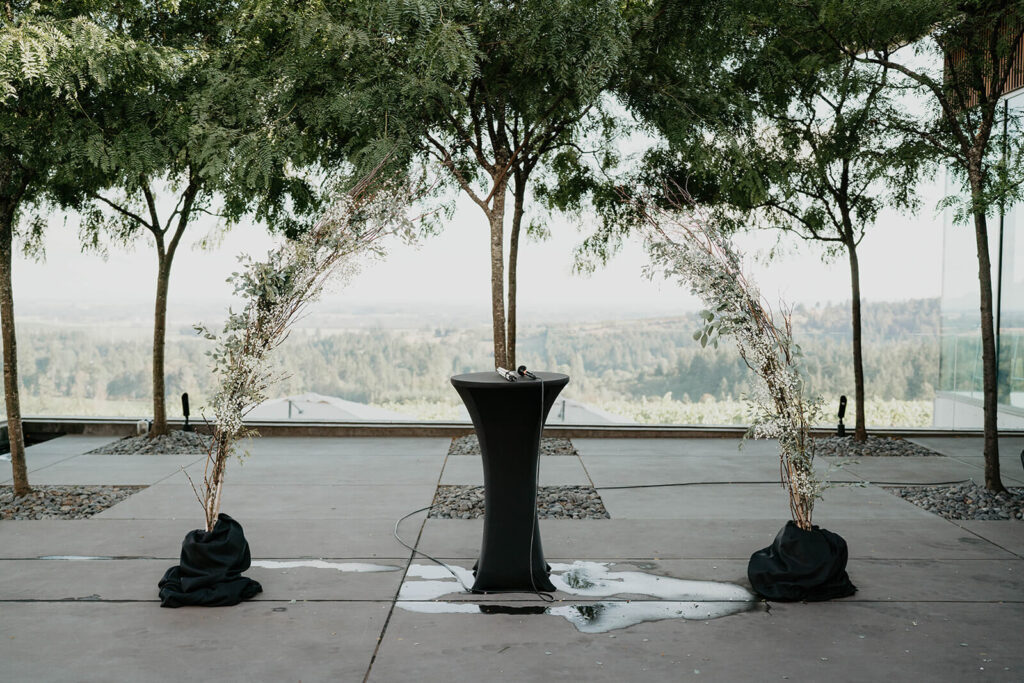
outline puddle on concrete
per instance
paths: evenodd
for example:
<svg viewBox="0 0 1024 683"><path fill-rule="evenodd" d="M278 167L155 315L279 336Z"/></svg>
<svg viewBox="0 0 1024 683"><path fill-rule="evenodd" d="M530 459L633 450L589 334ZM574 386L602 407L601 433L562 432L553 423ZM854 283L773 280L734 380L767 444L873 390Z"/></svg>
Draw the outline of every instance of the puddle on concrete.
<svg viewBox="0 0 1024 683"><path fill-rule="evenodd" d="M398 571L400 567L388 565L381 565L365 563L346 563L330 562L322 560L299 560L289 561L255 560L251 562L252 567L275 569L306 568L329 569L344 572L365 573Z"/></svg>
<svg viewBox="0 0 1024 683"><path fill-rule="evenodd" d="M636 571L611 571L611 563L579 561L570 564L552 564L551 581L559 591L575 595L590 597L606 597L628 595L643 595L664 600L687 601L751 601L756 599L751 592L739 585L723 582L684 580Z"/></svg>
<svg viewBox="0 0 1024 683"><path fill-rule="evenodd" d="M446 568L433 565L411 565L400 590L397 606L406 611L435 614L545 614L563 617L583 633L601 633L624 628L640 623L670 619L708 620L748 611L757 605L756 597L742 586L723 582L684 580L635 571L612 571L612 563L578 561L571 564L553 564L550 578L559 591L583 597L602 597L642 595L656 600L611 601L551 606L531 606L515 607L458 602L435 601L440 596L462 592L462 587ZM470 586L473 579L471 570L453 566L463 582Z"/></svg>
<svg viewBox="0 0 1024 683"><path fill-rule="evenodd" d="M671 619L700 620L705 621L749 611L756 607L757 601L702 601L692 602L670 601L611 601L577 604L561 604L557 606L513 606L459 602L429 601L398 601L396 606L406 611L430 614L495 614L528 615L546 614L564 618L582 633L605 633L643 623Z"/></svg>
<svg viewBox="0 0 1024 683"><path fill-rule="evenodd" d="M600 602L588 604L568 605L548 608L547 613L563 617L584 633L602 633L625 628L641 623L672 619L699 620L709 620L749 611L754 608L757 602L720 601L682 602L678 601L632 601L628 602Z"/></svg>
<svg viewBox="0 0 1024 683"><path fill-rule="evenodd" d="M447 568L437 565L411 564L406 574L406 580L401 584L398 600L409 600L414 601L433 600L442 596L457 593L464 592L463 584L471 587L475 579L471 570L457 566L450 567L458 576L462 583L457 580ZM409 578L424 579L410 582Z"/></svg>

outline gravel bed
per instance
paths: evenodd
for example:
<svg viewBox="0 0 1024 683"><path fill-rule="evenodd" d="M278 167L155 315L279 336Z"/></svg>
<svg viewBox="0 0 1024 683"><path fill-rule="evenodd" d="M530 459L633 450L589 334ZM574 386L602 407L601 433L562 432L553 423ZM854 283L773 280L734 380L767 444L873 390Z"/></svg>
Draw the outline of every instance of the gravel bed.
<svg viewBox="0 0 1024 683"><path fill-rule="evenodd" d="M540 444L540 455L579 455L569 438L553 437L543 437ZM466 436L453 438L449 451L449 455L479 455L481 451L478 439L474 433Z"/></svg>
<svg viewBox="0 0 1024 683"><path fill-rule="evenodd" d="M35 486L29 495L19 498L14 497L12 485L0 486L0 520L65 519L87 519L124 500L146 486Z"/></svg>
<svg viewBox="0 0 1024 683"><path fill-rule="evenodd" d="M540 519L606 519L610 518L598 493L594 488L586 486L538 486L538 515ZM427 515L432 518L449 519L474 519L484 516L484 488L478 486L456 485L440 485L433 501L435 506Z"/></svg>
<svg viewBox="0 0 1024 683"><path fill-rule="evenodd" d="M1024 488L1009 488L1007 493L996 494L973 482L943 486L888 488L889 491L918 506L950 520L1024 520Z"/></svg>
<svg viewBox="0 0 1024 683"><path fill-rule="evenodd" d="M816 455L848 457L853 456L885 456L896 457L919 456L940 456L937 452L907 440L900 438L881 437L869 435L864 443L855 441L852 436L844 437L831 436L827 437L819 437L814 439Z"/></svg>
<svg viewBox="0 0 1024 683"><path fill-rule="evenodd" d="M146 435L125 437L90 451L89 454L156 455L206 454L213 437L195 432L173 431L167 434L151 438Z"/></svg>

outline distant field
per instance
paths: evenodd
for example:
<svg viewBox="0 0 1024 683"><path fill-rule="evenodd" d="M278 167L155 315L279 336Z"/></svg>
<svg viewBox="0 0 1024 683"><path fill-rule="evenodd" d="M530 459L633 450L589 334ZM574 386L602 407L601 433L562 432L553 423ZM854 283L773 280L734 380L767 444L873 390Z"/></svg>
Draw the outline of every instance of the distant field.
<svg viewBox="0 0 1024 683"><path fill-rule="evenodd" d="M744 402L734 400L706 400L695 403L655 397L648 399L621 399L597 401L590 404L609 412L643 424L735 425L747 424ZM141 418L150 414L150 403L143 401L99 401L84 399L57 398L41 400L37 396L23 402L23 414L28 415L80 415ZM867 425L872 426L893 426L924 427L932 425L932 401L883 400L875 398L866 402ZM414 419L430 421L449 421L461 419L460 404L456 401L433 401L421 400L383 402L372 405L410 415ZM819 423L823 425L833 425L837 423L831 408L837 402L828 401L829 411ZM846 424L852 424L852 406L848 410ZM197 412L192 420L201 419Z"/></svg>
<svg viewBox="0 0 1024 683"><path fill-rule="evenodd" d="M517 361L532 368L566 373L572 378L562 395L640 423L691 424L745 424L743 397L749 389L750 373L728 341L717 348L703 348L692 338L702 319L695 312L672 317L551 322L520 327ZM460 415L458 399L448 380L451 375L493 367L489 325L466 326L439 316L429 321L410 321L411 327L300 328L274 355L284 379L274 387L272 398L312 392L394 410L422 420L453 420ZM92 320L74 323L71 319L39 319L19 325L18 339L22 410L27 415L150 416L151 350L147 329L139 321L103 326ZM864 308L865 379L869 396L868 425L929 426L939 367L937 299L890 303L867 303ZM803 350L802 369L809 393L828 397L826 424L834 424L835 397L854 394L847 305L798 307L794 312L794 333ZM205 398L215 391L215 377L209 372L208 343L184 325L168 329L165 376L169 417L180 416L180 393L189 392L194 417L200 417Z"/></svg>

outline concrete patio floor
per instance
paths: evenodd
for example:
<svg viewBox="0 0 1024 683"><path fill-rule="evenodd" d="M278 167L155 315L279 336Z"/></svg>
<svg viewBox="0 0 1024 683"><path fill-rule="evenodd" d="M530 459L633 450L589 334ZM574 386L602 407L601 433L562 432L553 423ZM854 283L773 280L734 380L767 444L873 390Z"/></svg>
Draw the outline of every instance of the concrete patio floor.
<svg viewBox="0 0 1024 683"><path fill-rule="evenodd" d="M485 596L445 595L441 601L485 605L471 613L424 613L396 603L401 584L429 560L413 556L391 536L396 519L431 502L437 484L479 484L481 476L478 456L447 456L448 439L266 437L255 442L244 464L230 464L223 510L242 522L256 562L322 559L319 567L254 566L248 573L265 588L255 600L230 608L159 609L156 582L177 559L184 533L201 525L201 512L182 470L201 472L202 456L82 455L110 438L65 436L27 449L31 484L137 484L149 487L89 520L0 521L0 681L675 681L687 679L725 681L1024 680L1024 522L950 522L914 506L868 482L931 483L982 477L979 441L933 437L921 442L944 455L924 458L866 458L828 471L835 484L816 508L815 521L847 539L856 596L828 603L759 605L741 613L710 619L665 618L602 633L583 633L565 618L520 608L549 607L530 593ZM771 444L721 439L573 439L581 455L542 458L541 484L594 484L600 491L611 520L541 520L544 552L550 563L601 562L613 570L745 585L749 554L769 544L789 515ZM480 547L482 521L429 519L421 512L402 522L402 538L454 566L471 567ZM1024 485L1019 439L1004 439L1006 485ZM601 603L656 606L650 595L629 594L600 599ZM599 600L556 592L556 606L596 604ZM357 562L394 569L362 573L344 570ZM668 483L688 485L656 488L605 488ZM45 559L54 556L88 556L108 559ZM7 467L0 469L0 484L10 481Z"/></svg>

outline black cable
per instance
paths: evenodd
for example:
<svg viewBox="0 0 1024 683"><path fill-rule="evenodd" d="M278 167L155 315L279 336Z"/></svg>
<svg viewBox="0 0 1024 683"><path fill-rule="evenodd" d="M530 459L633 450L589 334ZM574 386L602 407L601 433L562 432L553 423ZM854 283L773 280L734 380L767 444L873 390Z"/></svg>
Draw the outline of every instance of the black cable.
<svg viewBox="0 0 1024 683"><path fill-rule="evenodd" d="M534 594L541 600L547 602L554 602L554 597L548 593L539 591L536 586L533 570L533 550L538 524L537 501L539 485L540 457L540 451L542 446L544 422L544 380L539 377L534 378L540 382L540 419L538 439L538 452L536 462L535 484L533 494L533 502L531 510L533 516L528 558L530 579Z"/></svg>
<svg viewBox="0 0 1024 683"><path fill-rule="evenodd" d="M466 593L472 593L472 590L465 585L459 576L452 567L440 560L430 555L411 546L402 540L398 532L400 523L409 517L420 512L428 511L436 506L436 503L431 505L415 510L405 515L396 521L393 533L397 541L415 554L419 554L428 559L443 567L453 575Z"/></svg>

